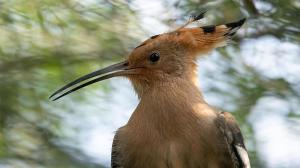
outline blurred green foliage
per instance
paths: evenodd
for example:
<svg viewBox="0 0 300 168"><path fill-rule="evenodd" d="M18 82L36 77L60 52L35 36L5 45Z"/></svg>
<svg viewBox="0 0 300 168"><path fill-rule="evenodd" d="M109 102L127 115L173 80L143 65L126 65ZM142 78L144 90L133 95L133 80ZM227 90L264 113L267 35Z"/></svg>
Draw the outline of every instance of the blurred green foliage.
<svg viewBox="0 0 300 168"><path fill-rule="evenodd" d="M120 2L98 1L87 3L70 0L37 0L33 1L21 0L0 1L0 99L0 164L9 165L13 167L37 167L41 166L48 167L100 167L95 163L91 162L79 151L55 143L54 139L64 137L62 130L63 124L59 115L46 107L50 91L57 87L57 83L72 79L83 72L87 72L96 66L100 66L115 59L120 59L132 44L136 43L136 39L128 34L129 29L133 29L137 26L134 12L124 3Z"/></svg>
<svg viewBox="0 0 300 168"><path fill-rule="evenodd" d="M138 22L137 13L131 7L131 1L119 1L97 0L92 1L60 0L7 0L0 2L0 165L7 165L11 167L53 167L57 168L78 167L102 167L82 152L71 146L60 144L55 140L65 138L64 124L60 113L69 108L61 104L57 105L57 108L49 107L47 96L60 84L105 65L115 60L119 60L129 52L140 40L138 35L144 33ZM247 26L248 32L243 36L237 36L236 41L241 42L245 39L255 39L267 35L271 35L281 40L299 44L300 38L299 17L300 13L299 2L291 0L283 1L264 0L257 2L267 4L268 8L258 9L252 0L232 1L181 0L170 3L173 7L181 11L184 16L203 10L208 10L208 19L216 23L224 23L224 19L228 21L234 20L243 15L248 17ZM251 125L247 119L252 108L263 95L270 95L284 98L295 97L299 101L299 85L283 78L268 78L252 67L245 65L236 66L229 63L235 60L234 54L225 49L221 49L217 51L224 56L216 64L220 65L221 75L210 77L217 81L226 82L238 90L239 94L234 94L228 90L221 89L217 87L211 87L205 92L212 92L222 96L235 106L234 110L230 109L239 121L247 139L253 167L264 167L263 159L259 158L257 154L256 143ZM299 115L292 109L288 116L299 119ZM234 45L235 53L239 53L239 45ZM163 21L168 24L173 17ZM82 97L77 101L85 101ZM230 110L225 107L220 107L226 110ZM169 0L164 2L170 4Z"/></svg>

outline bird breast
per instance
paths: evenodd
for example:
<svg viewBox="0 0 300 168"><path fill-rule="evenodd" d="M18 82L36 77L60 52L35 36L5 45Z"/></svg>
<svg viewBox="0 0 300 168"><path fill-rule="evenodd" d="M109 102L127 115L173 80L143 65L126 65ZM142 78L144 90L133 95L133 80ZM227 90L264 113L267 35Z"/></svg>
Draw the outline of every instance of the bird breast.
<svg viewBox="0 0 300 168"><path fill-rule="evenodd" d="M143 126L136 126L133 129L130 124L124 127L120 130L120 151L124 165L124 168L188 168L200 167L211 168L217 167L214 156L218 154L215 145L219 142L213 142L217 139L210 127L206 130L201 130L201 126L194 129L190 129L193 127L191 123L186 123L185 128L173 127L173 133L164 134L171 131L156 130L154 126L150 129L144 127L146 123L143 123ZM205 132L210 132L210 136L206 136ZM201 134L202 131L205 134Z"/></svg>

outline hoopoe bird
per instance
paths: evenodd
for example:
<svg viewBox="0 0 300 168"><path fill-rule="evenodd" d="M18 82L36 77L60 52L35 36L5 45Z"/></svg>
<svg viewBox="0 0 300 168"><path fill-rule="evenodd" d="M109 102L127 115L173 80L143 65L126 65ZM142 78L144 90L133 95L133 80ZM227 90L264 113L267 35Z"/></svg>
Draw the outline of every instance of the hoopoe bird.
<svg viewBox="0 0 300 168"><path fill-rule="evenodd" d="M127 77L131 82L139 98L139 103L126 125L117 130L113 141L111 159L111 168L250 168L250 163L241 132L237 123L232 115L227 112L220 112L207 104L198 88L196 71L197 67L196 62L197 58L217 47L224 46L227 42L243 24L245 19L221 25L214 25L190 28L185 27L189 24L203 18L204 12L197 16L193 17L184 25L174 31L153 36L136 47L129 55L127 60L96 71L81 77L63 87L50 96L51 100L56 100L79 89L99 81L119 76Z"/></svg>

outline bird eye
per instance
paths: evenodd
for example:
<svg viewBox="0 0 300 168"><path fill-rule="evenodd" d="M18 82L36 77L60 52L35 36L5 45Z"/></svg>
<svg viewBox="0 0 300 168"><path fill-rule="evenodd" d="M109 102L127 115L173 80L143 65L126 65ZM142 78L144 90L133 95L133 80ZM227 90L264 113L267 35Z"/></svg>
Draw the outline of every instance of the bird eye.
<svg viewBox="0 0 300 168"><path fill-rule="evenodd" d="M152 62L157 62L160 58L160 54L157 52L152 53L149 57L149 60Z"/></svg>

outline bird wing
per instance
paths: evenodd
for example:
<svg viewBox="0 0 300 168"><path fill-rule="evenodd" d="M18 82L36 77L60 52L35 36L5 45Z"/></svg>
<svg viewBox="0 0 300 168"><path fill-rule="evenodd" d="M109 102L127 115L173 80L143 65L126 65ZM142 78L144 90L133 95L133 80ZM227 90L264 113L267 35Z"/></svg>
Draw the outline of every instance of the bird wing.
<svg viewBox="0 0 300 168"><path fill-rule="evenodd" d="M227 144L228 149L233 163L234 164L234 168L251 168L250 163L248 155L247 150L244 144L244 140L242 134L238 125L235 119L230 113L226 112L219 113L218 121L219 119L218 126L220 131L223 135Z"/></svg>
<svg viewBox="0 0 300 168"><path fill-rule="evenodd" d="M116 131L116 133L114 137L112 146L111 159L111 168L122 168L122 166L120 164L120 155L119 150L120 152L119 147L119 141L118 134L119 136L119 131L120 130Z"/></svg>

